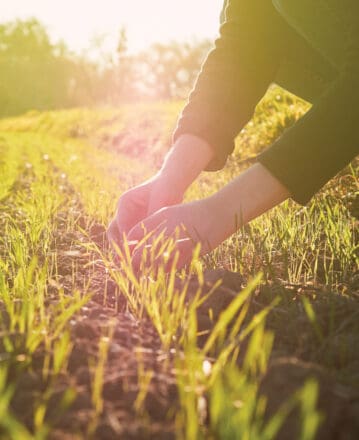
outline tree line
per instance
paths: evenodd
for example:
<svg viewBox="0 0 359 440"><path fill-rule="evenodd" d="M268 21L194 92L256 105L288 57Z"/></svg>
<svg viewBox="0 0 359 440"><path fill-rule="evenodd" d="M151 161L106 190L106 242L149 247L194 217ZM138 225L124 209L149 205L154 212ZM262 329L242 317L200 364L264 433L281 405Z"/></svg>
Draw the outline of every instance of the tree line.
<svg viewBox="0 0 359 440"><path fill-rule="evenodd" d="M141 53L131 54L128 50L126 32L123 28L119 32L116 54L102 53L101 59L94 61L88 57L71 53L64 43L52 43L46 28L36 19L14 21L0 24L0 116L15 115L32 109L43 110L82 106L105 105L119 105L124 102L139 100L160 100L181 99L187 96L194 82L203 61L210 48L209 41L186 43L175 42L154 44Z"/></svg>

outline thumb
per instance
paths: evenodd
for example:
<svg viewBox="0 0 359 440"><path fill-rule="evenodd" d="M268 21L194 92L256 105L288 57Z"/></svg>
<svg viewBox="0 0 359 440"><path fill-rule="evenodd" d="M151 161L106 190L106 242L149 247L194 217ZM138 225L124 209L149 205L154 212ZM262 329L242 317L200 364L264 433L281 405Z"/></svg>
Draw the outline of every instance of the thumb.
<svg viewBox="0 0 359 440"><path fill-rule="evenodd" d="M132 242L134 241L138 241L142 240L145 236L146 235L144 222L142 221L138 223L128 232L127 236L127 240Z"/></svg>

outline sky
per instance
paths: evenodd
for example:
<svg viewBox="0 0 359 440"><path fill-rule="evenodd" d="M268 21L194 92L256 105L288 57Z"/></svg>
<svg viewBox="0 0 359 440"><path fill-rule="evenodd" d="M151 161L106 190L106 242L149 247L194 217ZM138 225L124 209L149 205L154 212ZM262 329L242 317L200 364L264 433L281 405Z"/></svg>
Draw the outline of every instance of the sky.
<svg viewBox="0 0 359 440"><path fill-rule="evenodd" d="M45 25L53 41L63 40L71 50L81 53L90 47L90 43L96 37L103 37L104 47L110 50L115 48L120 28L124 26L127 30L129 50L138 51L156 41L185 40L207 38L215 38L218 32L219 16L223 0L104 0L98 1L84 0L9 0L2 3L0 15L0 22L12 20L16 18L36 17Z"/></svg>

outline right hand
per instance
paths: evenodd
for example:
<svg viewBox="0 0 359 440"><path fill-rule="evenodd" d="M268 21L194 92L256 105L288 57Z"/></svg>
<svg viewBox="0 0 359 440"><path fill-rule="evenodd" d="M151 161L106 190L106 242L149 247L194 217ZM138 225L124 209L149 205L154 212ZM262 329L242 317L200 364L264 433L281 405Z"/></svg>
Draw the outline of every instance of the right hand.
<svg viewBox="0 0 359 440"><path fill-rule="evenodd" d="M204 168L213 156L213 152L207 142L193 135L187 134L180 137L175 143L167 155L164 163L160 171L150 179L142 184L131 189L123 194L119 199L116 213L108 228L107 233L109 241L120 245L124 237L131 229L149 216L162 208L181 203L186 190Z"/></svg>
<svg viewBox="0 0 359 440"><path fill-rule="evenodd" d="M117 205L117 211L107 230L107 236L110 242L120 245L125 235L136 225L152 214L162 208L181 203L184 195L183 191L177 188L159 173L143 183L125 192L120 198Z"/></svg>

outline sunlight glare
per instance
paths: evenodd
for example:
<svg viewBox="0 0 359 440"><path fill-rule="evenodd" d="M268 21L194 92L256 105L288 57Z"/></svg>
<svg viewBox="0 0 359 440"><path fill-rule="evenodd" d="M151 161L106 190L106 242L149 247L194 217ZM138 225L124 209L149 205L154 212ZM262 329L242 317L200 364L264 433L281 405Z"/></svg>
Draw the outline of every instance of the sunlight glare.
<svg viewBox="0 0 359 440"><path fill-rule="evenodd" d="M179 2L164 0L131 0L103 0L99 2L90 2L86 0L51 2L47 0L13 0L2 6L2 21L18 18L36 17L46 25L53 39L63 39L71 49L79 52L89 47L89 43L94 36L102 37L108 45L114 45L118 37L119 30L122 26L127 29L130 50L139 50L156 41L164 42L171 40L187 40L193 38L213 38L218 30L219 16L222 0L195 0L183 0Z"/></svg>

